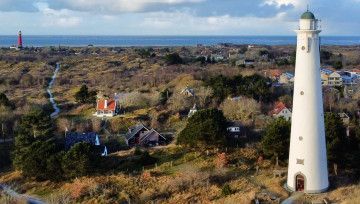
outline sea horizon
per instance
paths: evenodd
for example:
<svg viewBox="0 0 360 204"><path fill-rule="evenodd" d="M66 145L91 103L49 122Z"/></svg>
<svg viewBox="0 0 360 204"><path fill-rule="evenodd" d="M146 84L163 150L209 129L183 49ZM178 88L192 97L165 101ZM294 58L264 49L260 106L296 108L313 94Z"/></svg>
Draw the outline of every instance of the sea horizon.
<svg viewBox="0 0 360 204"><path fill-rule="evenodd" d="M296 35L23 35L23 43L24 47L43 47L56 46L81 47L92 45L96 47L126 47L137 46L141 47L156 46L195 46L200 44L208 46L220 44L233 44L242 45L246 44L261 45L296 45ZM345 46L354 45L360 45L360 36L333 36L330 35L321 37L321 45L341 45ZM9 47L17 44L17 35L0 35L0 47Z"/></svg>

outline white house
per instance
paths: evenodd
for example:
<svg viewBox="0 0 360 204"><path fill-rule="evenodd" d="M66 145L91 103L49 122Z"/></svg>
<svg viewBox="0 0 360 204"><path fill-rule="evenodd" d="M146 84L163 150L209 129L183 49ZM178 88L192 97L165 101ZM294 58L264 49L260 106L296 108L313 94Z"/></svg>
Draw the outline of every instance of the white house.
<svg viewBox="0 0 360 204"><path fill-rule="evenodd" d="M96 111L94 114L94 116L101 117L111 117L115 116L118 112L118 108L119 109L117 100L109 99L98 99L97 102Z"/></svg>
<svg viewBox="0 0 360 204"><path fill-rule="evenodd" d="M276 103L276 104L274 108L270 113L273 117L278 118L282 117L286 119L287 120L291 120L292 114L291 110L285 106L285 104L281 102L280 102Z"/></svg>
<svg viewBox="0 0 360 204"><path fill-rule="evenodd" d="M195 96L195 92L193 88L185 87L187 88L185 88L181 91L181 95L182 94L186 96L191 97Z"/></svg>
<svg viewBox="0 0 360 204"><path fill-rule="evenodd" d="M343 84L343 80L341 76L338 72L334 72L330 74L328 78L328 85L331 86L342 86Z"/></svg>
<svg viewBox="0 0 360 204"><path fill-rule="evenodd" d="M282 74L281 74L279 78L279 83L284 84L289 84L294 82L294 75L292 73L286 72Z"/></svg>
<svg viewBox="0 0 360 204"><path fill-rule="evenodd" d="M191 116L192 116L198 111L197 108L196 104L194 104L193 108L191 108L188 114L189 119Z"/></svg>

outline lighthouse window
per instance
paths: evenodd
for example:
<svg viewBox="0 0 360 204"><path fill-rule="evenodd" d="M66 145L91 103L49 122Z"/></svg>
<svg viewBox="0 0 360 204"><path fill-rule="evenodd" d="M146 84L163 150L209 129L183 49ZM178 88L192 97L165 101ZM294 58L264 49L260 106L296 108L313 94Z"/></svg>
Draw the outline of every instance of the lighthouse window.
<svg viewBox="0 0 360 204"><path fill-rule="evenodd" d="M304 92L302 91L299 93L302 95L304 95Z"/></svg>
<svg viewBox="0 0 360 204"><path fill-rule="evenodd" d="M305 165L304 164L304 159L297 159L297 164Z"/></svg>
<svg viewBox="0 0 360 204"><path fill-rule="evenodd" d="M300 49L305 50L306 49L305 46L301 46L303 47Z"/></svg>
<svg viewBox="0 0 360 204"><path fill-rule="evenodd" d="M301 137L300 135L299 140L302 141L303 139L302 135Z"/></svg>

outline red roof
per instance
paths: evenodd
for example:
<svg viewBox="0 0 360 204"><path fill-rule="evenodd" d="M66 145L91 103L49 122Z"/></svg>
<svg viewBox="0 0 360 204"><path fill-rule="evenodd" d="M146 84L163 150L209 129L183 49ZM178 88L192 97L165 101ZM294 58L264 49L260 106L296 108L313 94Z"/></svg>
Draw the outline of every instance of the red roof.
<svg viewBox="0 0 360 204"><path fill-rule="evenodd" d="M282 73L282 71L278 69L272 69L274 70L270 70L270 75L273 77L280 77L280 76Z"/></svg>
<svg viewBox="0 0 360 204"><path fill-rule="evenodd" d="M116 107L116 101L114 100L98 99L97 102L97 110L110 110L115 111ZM107 103L107 107L105 109L105 102Z"/></svg>
<svg viewBox="0 0 360 204"><path fill-rule="evenodd" d="M272 116L273 115L276 115L280 113L283 109L287 108L283 102L277 102L275 105L274 109L270 112Z"/></svg>

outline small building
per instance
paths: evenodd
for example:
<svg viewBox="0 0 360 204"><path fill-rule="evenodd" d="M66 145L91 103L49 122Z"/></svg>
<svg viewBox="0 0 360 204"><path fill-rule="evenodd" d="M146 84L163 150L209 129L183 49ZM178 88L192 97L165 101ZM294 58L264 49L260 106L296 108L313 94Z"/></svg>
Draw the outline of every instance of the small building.
<svg viewBox="0 0 360 204"><path fill-rule="evenodd" d="M329 76L332 72L331 70L325 69L321 69L320 73L321 75L321 81L323 86L327 86L328 84Z"/></svg>
<svg viewBox="0 0 360 204"><path fill-rule="evenodd" d="M222 55L218 54L211 54L211 59L212 59L216 62L222 61L226 58Z"/></svg>
<svg viewBox="0 0 360 204"><path fill-rule="evenodd" d="M343 84L342 78L340 74L336 72L334 72L330 74L328 78L328 85L331 86L342 86Z"/></svg>
<svg viewBox="0 0 360 204"><path fill-rule="evenodd" d="M193 88L187 87L185 88L181 91L181 95L182 94L189 97L194 97L195 96L195 92Z"/></svg>
<svg viewBox="0 0 360 204"><path fill-rule="evenodd" d="M342 112L343 113L338 113L338 114L341 119L343 123L343 124L348 126L350 123L350 118L346 113Z"/></svg>
<svg viewBox="0 0 360 204"><path fill-rule="evenodd" d="M150 147L157 146L162 143L166 141L166 138L159 133L154 129L150 129L143 125L143 124L139 124L129 129L128 133L125 136L125 140L127 145L131 147L134 146L141 146Z"/></svg>
<svg viewBox="0 0 360 204"><path fill-rule="evenodd" d="M227 128L228 136L234 139L237 139L241 137L241 131L240 126L230 126Z"/></svg>
<svg viewBox="0 0 360 204"><path fill-rule="evenodd" d="M243 61L243 64L246 66L250 66L255 64L255 61L254 60L246 59Z"/></svg>
<svg viewBox="0 0 360 204"><path fill-rule="evenodd" d="M96 113L95 111L94 116L101 117L112 117L118 114L119 110L119 106L117 100L109 99L104 99L102 98L97 100Z"/></svg>
<svg viewBox="0 0 360 204"><path fill-rule="evenodd" d="M278 80L280 77L282 73L282 71L278 69L273 69L269 70L269 76L267 76L274 80ZM265 74L266 76L268 75L266 74Z"/></svg>
<svg viewBox="0 0 360 204"><path fill-rule="evenodd" d="M284 72L286 73L282 73L279 78L279 83L284 84L290 84L294 83L294 74L293 74L289 72Z"/></svg>
<svg viewBox="0 0 360 204"><path fill-rule="evenodd" d="M196 104L194 104L194 105L190 110L188 114L188 118L189 118L195 114L198 110Z"/></svg>
<svg viewBox="0 0 360 204"><path fill-rule="evenodd" d="M103 145L100 144L100 141L99 136L97 133L93 132L84 133L72 132L66 132L65 137L65 149L68 150L73 146L78 143L83 142L89 143L97 148L102 156L107 156L108 152L107 151L107 147Z"/></svg>
<svg viewBox="0 0 360 204"><path fill-rule="evenodd" d="M286 119L287 120L291 120L292 114L291 110L285 106L286 105L282 102L277 102L275 105L274 109L270 112L270 115L276 118L282 117Z"/></svg>

